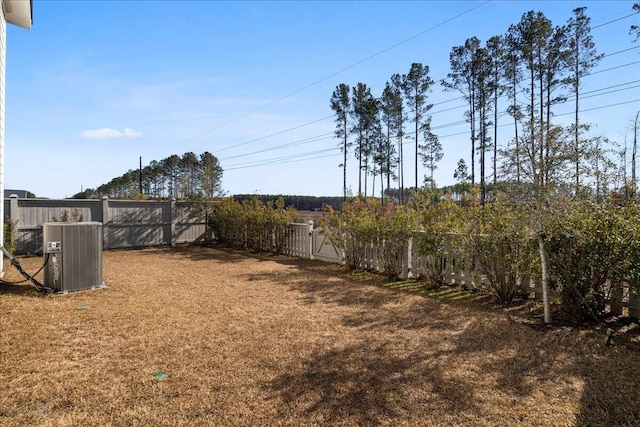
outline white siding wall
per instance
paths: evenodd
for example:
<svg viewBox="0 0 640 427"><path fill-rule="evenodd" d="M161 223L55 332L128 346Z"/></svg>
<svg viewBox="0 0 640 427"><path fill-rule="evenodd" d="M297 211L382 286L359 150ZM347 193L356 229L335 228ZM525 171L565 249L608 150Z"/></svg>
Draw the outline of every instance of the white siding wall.
<svg viewBox="0 0 640 427"><path fill-rule="evenodd" d="M6 53L6 21L4 11L0 15L0 244L3 244L4 216L4 186L5 188L4 177L5 172L4 163L5 131L5 75ZM2 253L0 251L0 278L4 274Z"/></svg>

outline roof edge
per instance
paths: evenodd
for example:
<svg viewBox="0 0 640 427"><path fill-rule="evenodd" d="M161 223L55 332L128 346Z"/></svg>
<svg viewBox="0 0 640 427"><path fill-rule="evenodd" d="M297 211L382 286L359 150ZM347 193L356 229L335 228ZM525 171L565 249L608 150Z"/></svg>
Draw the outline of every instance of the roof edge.
<svg viewBox="0 0 640 427"><path fill-rule="evenodd" d="M7 22L29 30L32 24L32 0L2 0L2 8Z"/></svg>

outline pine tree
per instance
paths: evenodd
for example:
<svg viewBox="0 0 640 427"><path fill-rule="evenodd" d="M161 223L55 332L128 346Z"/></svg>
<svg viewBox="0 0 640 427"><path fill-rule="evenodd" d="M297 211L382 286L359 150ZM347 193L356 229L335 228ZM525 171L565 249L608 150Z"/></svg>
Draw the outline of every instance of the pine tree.
<svg viewBox="0 0 640 427"><path fill-rule="evenodd" d="M205 198L212 199L222 193L221 183L223 170L219 163L218 158L208 152L205 152L200 155L199 162L199 170L198 175L199 181L199 185L203 192Z"/></svg>
<svg viewBox="0 0 640 427"><path fill-rule="evenodd" d="M567 37L569 53L566 57L566 65L571 75L566 79L565 83L570 85L572 94L575 98L575 117L573 125L574 141L575 187L576 194L580 193L581 157L584 153L584 145L580 140L581 131L588 130L589 126L580 124L579 117L579 98L582 79L585 76L598 64L603 55L597 54L594 43L590 34L590 18L585 15L586 7L582 7L573 10L574 17L570 19L567 25Z"/></svg>
<svg viewBox="0 0 640 427"><path fill-rule="evenodd" d="M433 105L427 103L427 95L434 81L429 76L429 66L424 66L420 63L413 63L408 74L402 76L402 86L407 103L412 113L412 121L415 125L415 185L416 191L419 187L418 175L419 141L419 133L424 122L428 119L427 114Z"/></svg>
<svg viewBox="0 0 640 427"><path fill-rule="evenodd" d="M510 104L507 110L508 114L511 115L514 121L514 139L513 137L514 146L512 150L514 155L512 159L512 164L508 165L515 169L515 181L520 184L521 176L520 165L521 161L520 156L521 156L520 141L518 131L523 115L517 96L520 83L522 79L522 72L520 66L520 57L518 53L518 46L516 28L513 24L504 38L505 48L503 57L505 81L506 84L505 89L507 93Z"/></svg>
<svg viewBox="0 0 640 427"><path fill-rule="evenodd" d="M475 170L476 132L476 98L477 94L476 83L474 72L473 58L480 45L480 40L475 37L466 40L464 45L453 47L450 53L450 71L447 76L442 82L442 84L446 90L455 90L459 91L468 103L468 109L465 114L470 126L471 154L471 182L475 185Z"/></svg>
<svg viewBox="0 0 640 427"><path fill-rule="evenodd" d="M404 166L403 147L404 127L405 115L403 93L403 89L402 76L396 73L391 76L391 87L397 99L395 119L395 137L397 138L398 154L398 178L400 190L400 203L404 205Z"/></svg>
<svg viewBox="0 0 640 427"><path fill-rule="evenodd" d="M430 131L430 126L424 126L424 144L422 147L421 156L424 164L430 172L429 181L432 188L435 187L434 172L437 168L437 164L442 158L444 153L443 152L442 146L437 136Z"/></svg>
<svg viewBox="0 0 640 427"><path fill-rule="evenodd" d="M334 134L337 138L341 140L340 147L343 154L343 163L340 165L343 169L343 199L346 200L347 196L347 157L349 149L351 145L348 139L349 127L348 118L351 112L350 89L348 85L342 83L337 86L332 95L330 102L331 108L336 113L336 120L335 118L336 127Z"/></svg>
<svg viewBox="0 0 640 427"><path fill-rule="evenodd" d="M384 164L382 166L382 171L386 177L386 184L389 189L391 185L391 178L395 179L394 170L398 162L397 154L395 146L392 142L392 138L398 134L399 130L398 128L401 122L402 106L402 96L400 90L390 81L387 82L380 98L380 103L381 120L385 127L385 131L383 149Z"/></svg>
<svg viewBox="0 0 640 427"><path fill-rule="evenodd" d="M490 104L492 85L491 84L491 64L487 49L483 48L478 48L474 53L472 60L473 77L475 81L474 85L476 93L475 99L476 103L475 110L478 115L478 131L480 162L480 172L481 204L484 205L486 194L486 154L487 150L491 145L491 138L488 134L488 128L490 124L489 115L491 104Z"/></svg>
<svg viewBox="0 0 640 427"><path fill-rule="evenodd" d="M486 48L488 55L488 59L490 63L489 67L491 76L489 84L491 93L493 96L492 102L493 118L493 157L492 161L493 165L493 184L496 185L497 181L498 131L498 100L504 94L505 88L502 83L506 73L505 68L502 64L503 59L505 55L504 41L502 36L492 36L486 43Z"/></svg>

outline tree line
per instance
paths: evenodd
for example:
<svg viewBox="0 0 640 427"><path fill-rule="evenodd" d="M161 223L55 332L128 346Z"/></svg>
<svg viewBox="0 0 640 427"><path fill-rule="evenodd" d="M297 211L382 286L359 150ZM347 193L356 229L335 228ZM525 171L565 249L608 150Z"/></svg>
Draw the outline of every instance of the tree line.
<svg viewBox="0 0 640 427"><path fill-rule="evenodd" d="M537 185L559 184L567 193L596 195L599 199L624 167L611 160L612 142L601 136L590 135L591 124L580 120L580 91L584 79L604 56L596 50L585 6L576 9L564 25L555 25L541 12L527 11L518 23L511 25L505 34L493 36L483 43L477 37L470 37L462 45L453 47L450 53L450 72L439 83L445 90L458 92L467 103L464 119L469 125L469 165L464 157L460 159L453 177L461 183L479 184L483 202L489 185L504 181ZM347 197L346 173L349 153L353 152L359 172L358 194L368 195L368 176L372 177L372 195L375 190L375 180L379 178L381 195L397 181L401 203L405 203L406 183L403 171L406 158L403 147L409 138L413 140L414 152L410 154L415 172L411 183L416 190L422 185L434 186L434 172L443 156L443 149L438 137L431 129L429 94L436 82L429 76L429 66L415 62L406 74L392 74L378 98L365 83L337 85L330 99L330 106L335 114L335 134L343 155L343 199ZM557 119L557 106L570 102L573 110L571 124L564 124ZM635 188L635 155L637 148L637 135L633 141L632 178L629 183L624 172L623 184ZM512 124L506 134L499 134L500 119L509 117ZM421 184L418 175L419 162L429 171ZM630 33L638 36L638 26L631 26ZM640 11L640 5L634 4L634 11ZM639 132L636 119L635 136Z"/></svg>
<svg viewBox="0 0 640 427"><path fill-rule="evenodd" d="M223 171L217 158L209 152L204 152L198 156L192 152L187 152L181 157L175 154L159 161L152 161L146 166L137 170L130 169L125 173L94 189L89 188L73 196L73 198L94 198L106 196L110 198L129 199L145 198L150 199L197 199L202 198L211 199L222 194L221 182Z"/></svg>
<svg viewBox="0 0 640 427"><path fill-rule="evenodd" d="M289 195L271 195L237 194L232 197L238 202L242 202L256 199L265 204L281 199L282 199L286 207L291 207L301 211L322 211L328 206L335 210L340 210L343 202L342 197L336 196L327 196L323 197L313 196Z"/></svg>

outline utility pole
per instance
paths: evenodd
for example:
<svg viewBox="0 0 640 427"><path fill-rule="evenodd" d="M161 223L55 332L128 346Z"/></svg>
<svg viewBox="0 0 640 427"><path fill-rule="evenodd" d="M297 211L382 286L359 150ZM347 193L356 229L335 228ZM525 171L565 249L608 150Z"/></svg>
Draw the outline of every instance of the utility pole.
<svg viewBox="0 0 640 427"><path fill-rule="evenodd" d="M140 155L139 160L139 192L142 197L142 159L142 158Z"/></svg>

